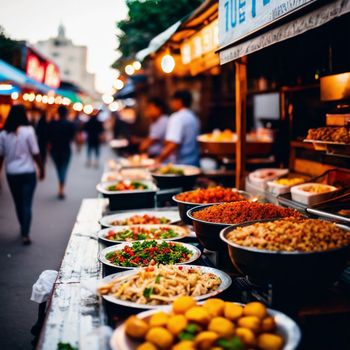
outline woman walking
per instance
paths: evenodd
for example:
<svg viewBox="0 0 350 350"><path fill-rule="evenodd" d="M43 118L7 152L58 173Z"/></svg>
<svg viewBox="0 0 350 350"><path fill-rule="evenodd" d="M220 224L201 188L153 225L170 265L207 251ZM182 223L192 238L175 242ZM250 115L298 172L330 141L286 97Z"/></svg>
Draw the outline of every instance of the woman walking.
<svg viewBox="0 0 350 350"><path fill-rule="evenodd" d="M4 160L9 187L15 204L16 212L21 229L22 243L26 245L32 244L29 236L32 214L32 205L33 197L36 185L36 173L35 162L38 168L40 180L44 178L44 169L40 157L39 149L35 134L34 128L30 126L27 117L24 105L13 105L0 135L0 171L1 171Z"/></svg>
<svg viewBox="0 0 350 350"><path fill-rule="evenodd" d="M48 128L48 141L50 148L51 156L55 165L57 172L59 181L58 192L58 199L65 199L65 193L64 189L67 172L71 156L71 142L73 141L75 134L75 127L73 123L67 120L68 110L65 106L60 106L58 109L59 120L54 120L49 123Z"/></svg>

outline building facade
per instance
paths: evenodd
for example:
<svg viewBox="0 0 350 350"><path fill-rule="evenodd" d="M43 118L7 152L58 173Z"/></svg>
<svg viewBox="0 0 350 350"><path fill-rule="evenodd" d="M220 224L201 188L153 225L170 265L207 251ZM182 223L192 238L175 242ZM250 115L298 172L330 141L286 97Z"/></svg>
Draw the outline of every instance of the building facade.
<svg viewBox="0 0 350 350"><path fill-rule="evenodd" d="M61 80L71 82L76 84L92 95L96 95L95 86L95 75L87 71L87 46L75 45L70 39L66 37L64 25L60 24L58 31L57 36L44 41L40 41L34 46L41 52L56 63L60 70Z"/></svg>

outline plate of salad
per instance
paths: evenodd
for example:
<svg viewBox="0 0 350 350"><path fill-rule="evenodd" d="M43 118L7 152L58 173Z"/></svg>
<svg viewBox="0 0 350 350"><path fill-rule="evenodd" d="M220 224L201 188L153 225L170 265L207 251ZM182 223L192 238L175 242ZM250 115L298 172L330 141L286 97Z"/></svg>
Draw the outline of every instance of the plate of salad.
<svg viewBox="0 0 350 350"><path fill-rule="evenodd" d="M181 220L177 210L163 210L165 211L157 210L159 211L151 210L139 210L141 211L124 212L105 216L100 220L100 224L104 227L123 226L134 225L157 224L171 224Z"/></svg>
<svg viewBox="0 0 350 350"><path fill-rule="evenodd" d="M175 242L160 240L146 240L120 244L103 249L100 253L99 260L105 265L120 269L130 269L158 265L164 265L185 264L192 263L200 257L201 253L199 249L190 244L186 244L181 242Z"/></svg>
<svg viewBox="0 0 350 350"><path fill-rule="evenodd" d="M189 235L189 228L180 226L174 225L159 224L161 225L134 225L115 227L105 229L101 230L98 234L99 239L108 243L112 243L116 244L121 243L138 241L147 240L168 240L168 241L181 239Z"/></svg>
<svg viewBox="0 0 350 350"><path fill-rule="evenodd" d="M121 181L115 181L97 184L97 190L104 194L118 194L134 192L153 192L157 190L157 187L150 181L127 180Z"/></svg>

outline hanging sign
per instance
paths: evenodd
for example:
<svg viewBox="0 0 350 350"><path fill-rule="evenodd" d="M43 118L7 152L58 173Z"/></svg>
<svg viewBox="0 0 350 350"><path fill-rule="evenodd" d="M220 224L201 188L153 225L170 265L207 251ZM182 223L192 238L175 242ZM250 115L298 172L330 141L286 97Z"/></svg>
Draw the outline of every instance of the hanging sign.
<svg viewBox="0 0 350 350"><path fill-rule="evenodd" d="M221 48L234 43L262 28L267 26L276 21L283 18L304 7L316 1L317 0L219 0L219 43Z"/></svg>

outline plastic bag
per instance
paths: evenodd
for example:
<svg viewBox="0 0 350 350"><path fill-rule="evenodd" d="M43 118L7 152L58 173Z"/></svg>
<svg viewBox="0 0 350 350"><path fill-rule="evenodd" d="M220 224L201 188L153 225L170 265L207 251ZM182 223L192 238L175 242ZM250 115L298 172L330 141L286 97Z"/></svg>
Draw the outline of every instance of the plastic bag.
<svg viewBox="0 0 350 350"><path fill-rule="evenodd" d="M48 300L52 290L58 274L58 272L54 270L44 270L40 275L38 279L34 284L32 288L32 292L30 300L38 303L42 303L47 301Z"/></svg>

